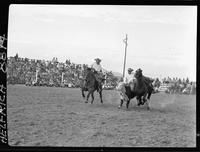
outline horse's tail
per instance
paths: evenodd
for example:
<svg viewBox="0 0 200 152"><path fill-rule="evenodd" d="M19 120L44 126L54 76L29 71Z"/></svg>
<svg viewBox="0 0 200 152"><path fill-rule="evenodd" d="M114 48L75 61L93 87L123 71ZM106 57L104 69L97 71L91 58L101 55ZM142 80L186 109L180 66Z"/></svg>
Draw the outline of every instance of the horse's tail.
<svg viewBox="0 0 200 152"><path fill-rule="evenodd" d="M152 84L149 84L147 85L148 93L147 99L150 100L151 94L153 93L154 89Z"/></svg>

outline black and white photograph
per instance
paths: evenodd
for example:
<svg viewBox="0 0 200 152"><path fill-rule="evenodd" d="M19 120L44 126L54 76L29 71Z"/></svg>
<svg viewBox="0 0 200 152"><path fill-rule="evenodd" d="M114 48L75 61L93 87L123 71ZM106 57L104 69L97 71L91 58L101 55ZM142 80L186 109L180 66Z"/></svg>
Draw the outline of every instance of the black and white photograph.
<svg viewBox="0 0 200 152"><path fill-rule="evenodd" d="M37 147L165 147L196 147L196 110L196 77L197 55L197 6L171 5L79 5L11 4L9 7L7 45L7 119L8 145L18 147L30 146Z"/></svg>

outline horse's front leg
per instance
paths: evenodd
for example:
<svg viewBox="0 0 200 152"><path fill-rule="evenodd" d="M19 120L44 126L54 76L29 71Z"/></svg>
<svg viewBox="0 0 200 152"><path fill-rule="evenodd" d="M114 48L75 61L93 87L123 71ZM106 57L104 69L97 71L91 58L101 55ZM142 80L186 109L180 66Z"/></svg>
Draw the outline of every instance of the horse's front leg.
<svg viewBox="0 0 200 152"><path fill-rule="evenodd" d="M149 102L146 98L147 94L146 93L143 97L143 105L145 103L147 107L148 111L150 109L149 104Z"/></svg>
<svg viewBox="0 0 200 152"><path fill-rule="evenodd" d="M85 98L84 89L82 87L81 91L82 93L82 97Z"/></svg>
<svg viewBox="0 0 200 152"><path fill-rule="evenodd" d="M148 110L150 110L150 99L147 99L146 103L147 109Z"/></svg>
<svg viewBox="0 0 200 152"><path fill-rule="evenodd" d="M88 100L91 93L91 91L88 91L87 97L85 103L88 103Z"/></svg>
<svg viewBox="0 0 200 152"><path fill-rule="evenodd" d="M118 105L119 110L122 106L123 104L123 99L120 99L120 102L121 100L119 107Z"/></svg>
<svg viewBox="0 0 200 152"><path fill-rule="evenodd" d="M99 91L99 92L101 103L103 103L102 96L102 90Z"/></svg>
<svg viewBox="0 0 200 152"><path fill-rule="evenodd" d="M142 104L142 100L141 97L137 96L139 97L136 97L137 101L137 105L140 106Z"/></svg>

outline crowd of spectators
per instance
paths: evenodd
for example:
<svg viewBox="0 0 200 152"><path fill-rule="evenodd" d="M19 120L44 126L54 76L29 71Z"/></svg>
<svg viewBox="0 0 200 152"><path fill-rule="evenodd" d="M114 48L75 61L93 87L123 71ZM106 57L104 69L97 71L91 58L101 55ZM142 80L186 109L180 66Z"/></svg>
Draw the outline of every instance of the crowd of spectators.
<svg viewBox="0 0 200 152"><path fill-rule="evenodd" d="M79 87L79 79L85 77L85 72L88 66L89 65L83 64L76 64L67 59L65 63L61 62L58 62L58 58L54 58L50 61L43 60L39 60L24 58L20 58L17 53L14 57L10 57L8 58L7 67L7 83L10 84L24 84L29 85L50 86L62 86ZM107 84L114 85L116 85L117 80L115 76L111 72L107 72L106 76L107 78Z"/></svg>
<svg viewBox="0 0 200 152"><path fill-rule="evenodd" d="M59 63L57 58L53 58L51 61L43 60L39 60L24 58L20 58L17 53L14 57L9 57L7 61L7 83L10 84L24 84L28 85L49 86L57 86L66 87L64 86L73 87L79 87L79 80L85 77L86 71L88 65L84 64L76 64L67 59L65 62L66 63L60 62ZM154 79L155 80L153 83L154 88L159 88L163 85L167 85L167 92L177 93L183 92L185 88L186 89L191 89L191 87L194 87L195 82L190 82L188 78L182 79L176 77L176 78L165 77L165 78L159 80L158 78ZM114 88L117 84L119 78L113 75L111 71L106 73L106 80L105 87Z"/></svg>
<svg viewBox="0 0 200 152"><path fill-rule="evenodd" d="M183 94L181 93L190 94L192 92L194 95L196 92L196 83L189 80L189 78L184 78L182 79L177 77L175 78L176 77L170 78L171 77L166 77L160 80L157 77L156 80L154 82L154 86L155 88L159 88L163 86L167 86L165 92L168 93L179 93Z"/></svg>

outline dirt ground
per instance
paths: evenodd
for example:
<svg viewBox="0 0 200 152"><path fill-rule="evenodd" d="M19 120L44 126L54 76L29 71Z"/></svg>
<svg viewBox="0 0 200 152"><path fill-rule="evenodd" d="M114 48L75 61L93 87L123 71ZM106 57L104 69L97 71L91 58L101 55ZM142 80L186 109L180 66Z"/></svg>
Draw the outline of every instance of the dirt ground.
<svg viewBox="0 0 200 152"><path fill-rule="evenodd" d="M123 109L118 109L119 101L118 93L114 90L103 90L103 97L104 103L101 104L97 93L95 93L95 99L93 104L85 103L81 95L80 89L70 88L31 87L19 85L15 85L7 87L7 103L8 125L8 137L10 146L44 146L85 147L170 147L196 147L196 95L173 95L162 93L152 94L150 105L151 110L147 110L145 106L141 107L137 107L135 98L131 102L130 107L127 111L124 104Z"/></svg>

